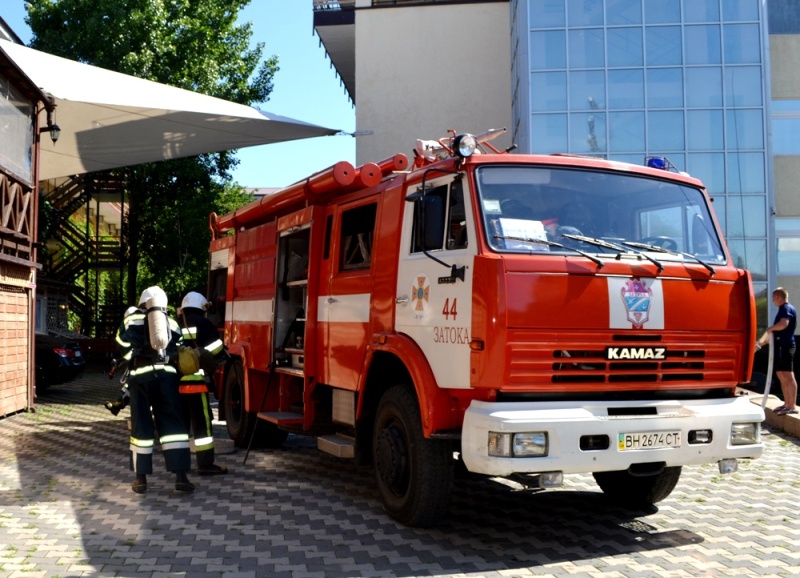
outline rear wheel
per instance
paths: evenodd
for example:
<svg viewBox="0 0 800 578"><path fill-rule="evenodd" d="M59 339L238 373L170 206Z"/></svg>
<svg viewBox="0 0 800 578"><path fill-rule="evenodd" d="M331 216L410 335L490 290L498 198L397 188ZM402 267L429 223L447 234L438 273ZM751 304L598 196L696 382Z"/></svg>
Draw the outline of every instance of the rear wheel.
<svg viewBox="0 0 800 578"><path fill-rule="evenodd" d="M245 407L244 376L241 361L236 361L229 368L225 383L224 400L226 424L229 436L237 447L247 448L252 437L254 447L269 448L281 448L289 433L279 429L276 425L259 419L256 412L246 412ZM253 437L254 428L256 431Z"/></svg>
<svg viewBox="0 0 800 578"><path fill-rule="evenodd" d="M677 485L683 468L679 467L666 467L660 473L653 475L635 475L627 471L597 472L593 474L597 483L604 493L612 499L621 503L629 503L633 505L651 505L666 499Z"/></svg>
<svg viewBox="0 0 800 578"><path fill-rule="evenodd" d="M250 412L245 412L244 376L241 361L234 361L228 369L225 382L224 399L226 424L229 436L237 447L246 448L249 442L257 416Z"/></svg>
<svg viewBox="0 0 800 578"><path fill-rule="evenodd" d="M441 520L448 508L453 478L453 458L449 442L428 440L423 436L418 403L412 389L402 386L394 386L384 394L378 406L373 436L373 459L378 487L382 497L385 510L394 519L409 526L420 527L429 526Z"/></svg>

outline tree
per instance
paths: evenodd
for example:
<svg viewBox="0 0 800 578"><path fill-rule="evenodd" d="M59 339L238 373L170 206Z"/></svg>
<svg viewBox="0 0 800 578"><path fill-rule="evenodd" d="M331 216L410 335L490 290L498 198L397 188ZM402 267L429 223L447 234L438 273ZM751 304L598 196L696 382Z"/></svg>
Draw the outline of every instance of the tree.
<svg viewBox="0 0 800 578"><path fill-rule="evenodd" d="M239 12L251 0L59 0L26 0L27 21L32 31L31 47L53 54L154 81L248 105L262 103L268 100L278 63L276 55L262 61L263 42L251 47L252 25L235 23ZM126 168L129 241L127 292L126 304L134 303L142 288L157 282L174 299L189 290L204 288L206 279L209 235L208 215L230 203L245 202L250 198L231 179L230 171L238 162L233 153L222 152L194 157Z"/></svg>

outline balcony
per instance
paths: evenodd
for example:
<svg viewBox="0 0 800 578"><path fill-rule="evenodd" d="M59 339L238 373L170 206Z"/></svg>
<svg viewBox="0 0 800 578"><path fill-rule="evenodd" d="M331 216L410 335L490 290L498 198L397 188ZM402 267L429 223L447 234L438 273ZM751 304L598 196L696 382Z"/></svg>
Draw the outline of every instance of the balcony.
<svg viewBox="0 0 800 578"><path fill-rule="evenodd" d="M313 27L323 45L352 102L356 103L355 52L355 8L356 0L335 1L331 0L314 0L314 8Z"/></svg>

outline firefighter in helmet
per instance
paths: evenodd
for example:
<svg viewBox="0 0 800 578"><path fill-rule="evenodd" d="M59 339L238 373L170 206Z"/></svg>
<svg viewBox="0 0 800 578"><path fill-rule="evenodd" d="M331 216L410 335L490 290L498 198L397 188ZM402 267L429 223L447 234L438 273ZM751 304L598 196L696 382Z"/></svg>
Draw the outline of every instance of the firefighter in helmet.
<svg viewBox="0 0 800 578"><path fill-rule="evenodd" d="M181 337L180 329L176 321L167 315L167 296L160 287L154 286L147 289L142 293L137 310L125 316L118 330L116 338L124 357L130 357L128 383L130 395L131 427L130 444L131 467L136 476L131 486L135 493L145 493L147 489L147 475L153 472L152 460L156 429L164 456L167 470L175 473L175 489L182 492L194 492L195 486L188 480L187 473L191 466L190 448L188 431L183 418L178 389L178 371L169 361L176 351Z"/></svg>
<svg viewBox="0 0 800 578"><path fill-rule="evenodd" d="M209 303L202 294L193 291L186 294L182 301L179 316L184 344L198 348L200 367L196 372L181 377L179 388L185 419L189 427L194 443L198 475L215 475L228 473L227 467L215 464L212 412L209 401L209 391L213 391L213 374L224 352L224 347L216 327L205 315Z"/></svg>

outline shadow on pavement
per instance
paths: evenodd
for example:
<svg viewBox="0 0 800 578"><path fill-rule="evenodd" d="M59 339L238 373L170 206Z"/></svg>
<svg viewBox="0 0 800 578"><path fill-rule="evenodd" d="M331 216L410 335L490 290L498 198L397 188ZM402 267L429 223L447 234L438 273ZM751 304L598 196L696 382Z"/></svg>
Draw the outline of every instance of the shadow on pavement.
<svg viewBox="0 0 800 578"><path fill-rule="evenodd" d="M659 510L629 512L610 503L587 477L582 477L563 490L534 494L471 475L457 481L448 518L435 528L411 529L396 524L383 513L371 471L317 451L311 439L291 435L284 450L253 450L243 466L244 451L222 454L217 460L231 469L229 476L189 477L199 485L195 495L181 495L173 489L173 476L165 472L162 455L156 455L147 495L135 495L130 489L132 474L128 469L127 409L114 419L101 405L117 393L119 383L89 369L83 379L53 389L40 397L35 412L0 420L0 519L4 534L0 541L0 571L43 572L45 576L186 576L201 575L306 576L313 572L326 576L417 576L496 572L592 560L701 543L704 538L688 529L661 529L645 520Z"/></svg>

